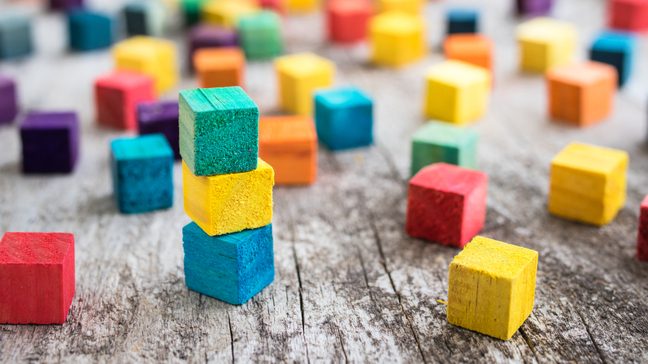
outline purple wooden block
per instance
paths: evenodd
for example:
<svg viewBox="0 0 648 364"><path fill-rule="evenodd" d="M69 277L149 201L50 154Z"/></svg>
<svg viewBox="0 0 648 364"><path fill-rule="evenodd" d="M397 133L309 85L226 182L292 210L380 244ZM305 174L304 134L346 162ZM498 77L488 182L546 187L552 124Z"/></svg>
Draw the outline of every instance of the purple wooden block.
<svg viewBox="0 0 648 364"><path fill-rule="evenodd" d="M553 4L553 0L516 0L516 10L518 15L527 16L534 16L545 15L551 12Z"/></svg>
<svg viewBox="0 0 648 364"><path fill-rule="evenodd" d="M15 83L11 78L4 76L0 75L0 125L4 124L8 124L12 122L15 118L18 112L16 87Z"/></svg>
<svg viewBox="0 0 648 364"><path fill-rule="evenodd" d="M76 113L72 112L30 112L25 117L20 126L20 133L22 144L23 173L69 173L73 171L77 161L79 145L79 124Z"/></svg>
<svg viewBox="0 0 648 364"><path fill-rule="evenodd" d="M202 48L238 46L238 38L237 33L233 30L211 25L200 24L195 26L190 30L188 35L189 43L188 50L189 48L189 69L193 69L193 55L196 50Z"/></svg>
<svg viewBox="0 0 648 364"><path fill-rule="evenodd" d="M54 10L58 10L67 11L75 8L79 8L83 7L85 1L81 0L49 0L49 9Z"/></svg>
<svg viewBox="0 0 648 364"><path fill-rule="evenodd" d="M179 109L177 101L168 100L170 101L156 101L139 103L137 109L138 130L140 135L160 133L164 135L172 149L176 160L180 160L179 145Z"/></svg>

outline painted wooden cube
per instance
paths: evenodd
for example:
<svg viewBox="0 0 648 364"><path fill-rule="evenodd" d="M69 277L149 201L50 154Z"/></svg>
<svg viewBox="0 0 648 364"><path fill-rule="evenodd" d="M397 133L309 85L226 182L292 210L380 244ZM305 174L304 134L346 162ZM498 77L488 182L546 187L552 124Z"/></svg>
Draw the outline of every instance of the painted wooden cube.
<svg viewBox="0 0 648 364"><path fill-rule="evenodd" d="M173 100L166 101L152 101L139 103L137 107L137 115L138 133L141 135L156 134L160 134L164 135L173 151L175 160L180 160L179 143L179 111L178 102Z"/></svg>
<svg viewBox="0 0 648 364"><path fill-rule="evenodd" d="M210 1L202 6L202 20L207 23L224 27L234 29L237 25L241 16L258 12L260 10L255 0L220 0L218 1Z"/></svg>
<svg viewBox="0 0 648 364"><path fill-rule="evenodd" d="M0 75L0 125L12 123L18 114L18 95L15 81L8 76Z"/></svg>
<svg viewBox="0 0 648 364"><path fill-rule="evenodd" d="M493 64L493 43L488 37L477 34L455 34L447 37L444 42L444 52L447 59L461 61L485 68L492 74Z"/></svg>
<svg viewBox="0 0 648 364"><path fill-rule="evenodd" d="M423 20L421 17L401 12L387 12L371 18L370 27L371 60L376 65L392 67L398 67L413 63L421 59L426 52Z"/></svg>
<svg viewBox="0 0 648 364"><path fill-rule="evenodd" d="M614 149L579 143L571 143L555 156L551 163L550 182L548 205L549 212L559 217L584 223L600 226L611 222L625 203L626 195L626 173L628 165L628 156L626 152Z"/></svg>
<svg viewBox="0 0 648 364"><path fill-rule="evenodd" d="M311 115L313 111L313 93L319 89L329 87L333 84L336 67L334 63L326 59L311 53L302 53L279 57L275 62L275 68L277 75L279 86L279 101L281 109L287 112L302 115Z"/></svg>
<svg viewBox="0 0 648 364"><path fill-rule="evenodd" d="M79 152L79 122L75 112L30 112L25 117L20 126L20 135L22 146L22 167L23 173L30 174L63 173L71 173L76 165Z"/></svg>
<svg viewBox="0 0 648 364"><path fill-rule="evenodd" d="M367 33L370 19L373 15L373 7L371 1L367 0L335 0L327 2L326 14L328 37L329 41L336 43L354 43L364 41L367 37Z"/></svg>
<svg viewBox="0 0 648 364"><path fill-rule="evenodd" d="M640 208L639 222L637 242L637 258L641 261L648 261L648 194L641 203Z"/></svg>
<svg viewBox="0 0 648 364"><path fill-rule="evenodd" d="M205 176L197 176L191 172L187 164L183 162L184 209L188 216L207 234L211 236L227 234L248 229L253 229L268 225L272 222L272 193L274 182L274 172L272 167L264 161L259 159L256 169L246 172Z"/></svg>
<svg viewBox="0 0 648 364"><path fill-rule="evenodd" d="M120 212L127 214L141 213L173 207L173 197L174 193L173 182L173 152L166 139L162 134L152 134L131 138L127 137L115 139L111 143L111 167L114 197Z"/></svg>
<svg viewBox="0 0 648 364"><path fill-rule="evenodd" d="M192 27L188 34L188 52L189 58L188 63L191 69L193 65L195 52L200 49L205 48L234 47L238 46L238 35L235 30L223 27L205 24L202 24Z"/></svg>
<svg viewBox="0 0 648 364"><path fill-rule="evenodd" d="M510 339L530 315L534 307L538 252L530 249L479 236L476 236L452 261L449 268L449 276L447 318L449 323L461 327L503 340Z"/></svg>
<svg viewBox="0 0 648 364"><path fill-rule="evenodd" d="M347 87L320 91L315 94L315 118L317 134L320 141L331 150L340 150L368 146L373 144L373 101L369 95L357 88Z"/></svg>
<svg viewBox="0 0 648 364"><path fill-rule="evenodd" d="M22 58L32 54L34 47L32 37L32 31L31 22L28 16L18 11L4 11L0 16L0 60L4 60Z"/></svg>
<svg viewBox="0 0 648 364"><path fill-rule="evenodd" d="M266 287L271 284L274 279L274 258L272 228L271 224L259 228L217 236L208 236L197 224L193 222L183 227L184 267L186 284L189 289L234 305L242 305Z"/></svg>
<svg viewBox="0 0 648 364"><path fill-rule="evenodd" d="M516 13L520 16L537 16L548 15L551 13L553 6L553 0L516 0L515 5Z"/></svg>
<svg viewBox="0 0 648 364"><path fill-rule="evenodd" d="M246 59L255 60L270 59L280 55L283 51L283 41L281 33L281 18L273 11L266 10L250 14L241 16L238 23L237 29L238 31L240 44L245 53Z"/></svg>
<svg viewBox="0 0 648 364"><path fill-rule="evenodd" d="M107 48L111 46L113 42L113 20L109 15L94 11L82 9L75 9L67 13L67 19L69 42L70 49L77 51L89 51Z"/></svg>
<svg viewBox="0 0 648 364"><path fill-rule="evenodd" d="M648 1L644 0L608 0L608 26L613 29L637 32L643 32L648 30Z"/></svg>
<svg viewBox="0 0 648 364"><path fill-rule="evenodd" d="M478 134L475 130L454 126L446 123L436 122L429 122L418 129L412 138L411 171L412 177L423 168L431 164L441 162L472 169L476 169L477 165L476 153L478 138Z"/></svg>
<svg viewBox="0 0 648 364"><path fill-rule="evenodd" d="M483 116L486 112L489 98L491 79L489 72L483 68L463 62L450 60L433 66L428 69L426 76L425 117L432 119L437 119L458 124L463 124L475 121Z"/></svg>
<svg viewBox="0 0 648 364"><path fill-rule="evenodd" d="M201 18L201 14L202 6L210 0L180 0L180 9L182 14L183 22L185 27L190 27L200 22Z"/></svg>
<svg viewBox="0 0 648 364"><path fill-rule="evenodd" d="M127 36L143 35L156 36L162 36L164 31L165 14L165 10L162 4L156 1L131 1L125 5L122 12L124 17Z"/></svg>
<svg viewBox="0 0 648 364"><path fill-rule="evenodd" d="M284 0L285 8L286 6L287 11L294 13L303 13L312 12L318 9L321 0Z"/></svg>
<svg viewBox="0 0 648 364"><path fill-rule="evenodd" d="M155 90L159 93L165 92L174 87L178 79L178 71L176 65L176 50L175 46L172 42L162 39L145 36L136 36L123 41L113 47L113 55L116 69L141 73L152 77L155 82Z"/></svg>
<svg viewBox="0 0 648 364"><path fill-rule="evenodd" d="M519 25L517 32L517 39L520 51L520 66L522 70L528 72L543 73L554 67L569 64L573 59L575 54L577 39L577 31L571 24L558 20L546 18L537 18Z"/></svg>
<svg viewBox="0 0 648 364"><path fill-rule="evenodd" d="M412 15L421 16L425 2L425 0L378 0L377 4L379 13L387 12L391 12L395 11L408 13Z"/></svg>
<svg viewBox="0 0 648 364"><path fill-rule="evenodd" d="M151 101L155 100L155 92L153 79L147 75L130 72L115 72L99 77L95 82L94 88L97 119L99 124L113 128L127 130L134 130L136 127L137 113L137 105L141 102Z"/></svg>
<svg viewBox="0 0 648 364"><path fill-rule="evenodd" d="M306 185L314 183L316 179L318 162L317 157L318 142L313 119L307 116L271 116L267 117L261 117L259 125L259 156L274 168L275 174L275 184L280 185Z"/></svg>
<svg viewBox="0 0 648 364"><path fill-rule="evenodd" d="M618 84L620 87L624 85L628 79L632 71L635 56L636 40L634 36L628 33L606 31L599 34L590 48L589 56L592 61L604 63L611 65L617 70Z"/></svg>
<svg viewBox="0 0 648 364"><path fill-rule="evenodd" d="M75 248L74 235L69 233L13 232L6 232L0 241L0 301L0 324L62 324L66 322L75 293Z"/></svg>
<svg viewBox="0 0 648 364"><path fill-rule="evenodd" d="M412 237L419 238L445 245L461 248L475 236L483 227L485 222L488 178L484 173L444 163L436 163L423 168L409 181L408 199L406 219L406 232Z"/></svg>
<svg viewBox="0 0 648 364"><path fill-rule="evenodd" d="M258 0L258 5L263 9L271 10L274 11L279 14L283 14L285 11L284 0Z"/></svg>
<svg viewBox="0 0 648 364"><path fill-rule="evenodd" d="M581 126L585 126L602 121L611 113L617 86L617 74L615 68L606 64L594 62L588 62L581 64L557 67L549 71L546 76L547 80L549 107L549 114L553 119Z"/></svg>
<svg viewBox="0 0 648 364"><path fill-rule="evenodd" d="M59 11L57 10L67 11L78 8L83 8L85 1L83 0L48 0L48 6L50 10Z"/></svg>
<svg viewBox="0 0 648 364"><path fill-rule="evenodd" d="M194 55L194 68L197 73L198 82L201 88L208 88L234 86L244 86L245 64L245 56L239 47L229 47L227 48L207 48L199 49Z"/></svg>
<svg viewBox="0 0 648 364"><path fill-rule="evenodd" d="M478 10L466 8L456 8L454 9L450 9L446 14L446 35L470 33L479 33L479 15Z"/></svg>

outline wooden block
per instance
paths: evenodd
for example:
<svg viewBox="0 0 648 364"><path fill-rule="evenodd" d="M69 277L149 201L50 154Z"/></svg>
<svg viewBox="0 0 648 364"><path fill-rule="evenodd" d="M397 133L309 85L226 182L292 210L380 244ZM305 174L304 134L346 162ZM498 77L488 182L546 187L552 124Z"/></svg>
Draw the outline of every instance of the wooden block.
<svg viewBox="0 0 648 364"><path fill-rule="evenodd" d="M137 107L137 115L138 133L141 135L156 134L160 134L164 135L173 151L175 160L180 160L179 145L179 111L178 102L174 100L166 101L155 101L139 103Z"/></svg>
<svg viewBox="0 0 648 364"><path fill-rule="evenodd" d="M191 68L193 65L193 60L195 52L199 49L206 48L233 47L239 46L238 35L235 30L227 28L204 24L200 24L190 29L188 37L189 41L188 48L189 61L188 63Z"/></svg>
<svg viewBox="0 0 648 364"><path fill-rule="evenodd" d="M245 15L240 17L237 28L238 31L240 44L245 53L246 58L252 60L257 60L270 59L280 55L283 51L283 41L281 33L281 21L278 15L272 11L267 10Z"/></svg>
<svg viewBox="0 0 648 364"><path fill-rule="evenodd" d="M84 4L84 0L48 0L49 9L52 10L59 11L57 10L67 11L78 8L83 8Z"/></svg>
<svg viewBox="0 0 648 364"><path fill-rule="evenodd" d="M180 0L180 7L182 12L183 22L185 27L190 27L200 22L201 16L201 12L202 6L212 0Z"/></svg>
<svg viewBox="0 0 648 364"><path fill-rule="evenodd" d="M485 222L488 177L484 173L444 163L436 163L423 168L410 180L409 185L406 224L406 231L410 236L461 248L481 230Z"/></svg>
<svg viewBox="0 0 648 364"><path fill-rule="evenodd" d="M373 15L373 8L372 3L368 0L335 0L327 2L326 13L328 36L329 41L336 43L354 43L364 41L367 37L367 32L370 20Z"/></svg>
<svg viewBox="0 0 648 364"><path fill-rule="evenodd" d="M427 89L425 100L425 117L432 119L437 119L458 124L463 124L475 121L485 114L488 103L491 81L489 72L482 68L463 62L450 60L433 66L428 69L426 76Z"/></svg>
<svg viewBox="0 0 648 364"><path fill-rule="evenodd" d="M458 34L464 34L479 33L479 15L478 10L466 8L456 8L454 9L450 9L446 14L446 23L447 35Z"/></svg>
<svg viewBox="0 0 648 364"><path fill-rule="evenodd" d="M69 310L75 294L75 268L74 235L67 233L6 232L0 241L0 301L0 324L62 324L66 322Z"/></svg>
<svg viewBox="0 0 648 364"><path fill-rule="evenodd" d="M634 62L636 44L636 40L634 36L628 33L615 32L611 31L606 31L599 34L591 46L589 54L592 61L604 63L611 65L617 70L618 82L619 87L623 86L626 82L631 74Z"/></svg>
<svg viewBox="0 0 648 364"><path fill-rule="evenodd" d="M449 267L449 276L447 317L448 323L504 340L509 340L532 312L534 306L538 253L533 250L483 237L477 236L454 258Z"/></svg>
<svg viewBox="0 0 648 364"><path fill-rule="evenodd" d="M477 167L476 149L478 138L478 133L473 130L439 122L429 122L418 129L412 138L411 171L412 176L419 172L423 168L434 163L443 162L467 168L474 169Z"/></svg>
<svg viewBox="0 0 648 364"><path fill-rule="evenodd" d="M426 52L425 38L424 33L424 23L421 17L401 12L387 12L372 18L370 25L371 59L373 63L382 66L398 67L410 64L422 58Z"/></svg>
<svg viewBox="0 0 648 364"><path fill-rule="evenodd" d="M75 112L30 112L25 117L20 126L20 135L22 147L22 167L23 173L30 174L59 173L70 173L74 170L78 158L79 142L79 122Z"/></svg>
<svg viewBox="0 0 648 364"><path fill-rule="evenodd" d="M18 114L18 95L15 81L8 76L2 75L0 73L0 125L12 123Z"/></svg>
<svg viewBox="0 0 648 364"><path fill-rule="evenodd" d="M23 58L32 54L34 47L32 37L32 29L29 17L23 13L18 11L3 11L0 15L0 60L14 59Z"/></svg>
<svg viewBox="0 0 648 364"><path fill-rule="evenodd" d="M184 208L188 216L207 234L211 236L227 234L248 229L253 229L268 225L272 220L272 191L274 183L274 171L270 165L259 158L257 168L248 172L225 174L219 174L208 176L195 176L183 160L183 174Z"/></svg>
<svg viewBox="0 0 648 364"><path fill-rule="evenodd" d="M575 52L577 40L577 33L575 28L570 24L562 21L546 18L537 18L519 25L517 32L517 39L520 50L520 66L523 71L540 73L544 73L554 67L569 64L573 60Z"/></svg>
<svg viewBox="0 0 648 364"><path fill-rule="evenodd" d="M320 0L284 0L285 8L286 6L287 11L294 13L303 13L312 12L317 10L319 6Z"/></svg>
<svg viewBox="0 0 648 364"><path fill-rule="evenodd" d="M151 101L155 99L154 79L146 75L130 72L115 72L100 77L96 80L94 85L97 120L100 124L117 129L132 130L136 129L136 107L140 102Z"/></svg>
<svg viewBox="0 0 648 364"><path fill-rule="evenodd" d="M275 184L280 185L307 185L315 182L317 174L317 149L318 145L316 132L312 118L305 116L271 116L267 117L261 117L259 125L259 156L274 168L275 174Z"/></svg>
<svg viewBox="0 0 648 364"><path fill-rule="evenodd" d="M553 5L553 0L516 0L516 13L520 16L539 16L548 15L551 13Z"/></svg>
<svg viewBox="0 0 648 364"><path fill-rule="evenodd" d="M648 30L648 1L644 0L610 0L608 3L608 26L613 29L637 32L643 32Z"/></svg>
<svg viewBox="0 0 648 364"><path fill-rule="evenodd" d="M285 11L284 0L258 0L258 3L261 8L274 11L278 13L279 14L283 14Z"/></svg>
<svg viewBox="0 0 648 364"><path fill-rule="evenodd" d="M216 25L232 29L236 27L241 16L254 13L260 10L255 1L253 0L211 0L202 6L202 20L209 24Z"/></svg>
<svg viewBox="0 0 648 364"><path fill-rule="evenodd" d="M637 242L637 258L642 261L648 261L648 196L646 196L641 203L640 210L639 222Z"/></svg>
<svg viewBox="0 0 648 364"><path fill-rule="evenodd" d="M193 174L200 176L235 173L252 171L257 168L258 150L258 127L259 113L257 105L240 87L227 87L223 88L197 89L184 90L180 92L180 152L184 161Z"/></svg>
<svg viewBox="0 0 648 364"><path fill-rule="evenodd" d="M125 21L126 32L128 36L144 35L153 36L162 36L164 31L165 13L164 7L160 2L154 1L138 1L132 1L126 4L123 10L123 13Z"/></svg>
<svg viewBox="0 0 648 364"><path fill-rule="evenodd" d="M178 79L178 71L176 65L176 52L175 45L169 41L161 39L145 36L136 36L123 41L117 44L113 49L113 56L117 70L126 70L140 73L151 76L155 82L155 90L159 93L165 92L174 87Z"/></svg>
<svg viewBox="0 0 648 364"><path fill-rule="evenodd" d="M378 9L379 13L388 12L393 12L395 11L408 13L412 15L420 16L422 13L425 0L378 0Z"/></svg>
<svg viewBox="0 0 648 364"><path fill-rule="evenodd" d="M287 112L302 115L312 115L314 103L313 98L313 94L316 90L333 85L335 70L335 63L311 53L302 53L279 57L275 62L275 68L279 85L279 100L281 109Z"/></svg>
<svg viewBox="0 0 648 364"><path fill-rule="evenodd" d="M194 68L197 72L198 82L201 88L208 88L234 86L244 86L245 62L245 56L240 48L234 47L228 48L203 48L198 50L194 55Z"/></svg>
<svg viewBox="0 0 648 364"><path fill-rule="evenodd" d="M578 143L572 143L566 147L553 159L551 164L549 198L548 204L549 212L557 216L567 219L600 226L608 223L613 220L619 210L625 204L626 192L626 173L628 165L628 156L626 152L613 149Z"/></svg>
<svg viewBox="0 0 648 364"><path fill-rule="evenodd" d="M268 225L255 229L217 236L208 236L197 224L192 222L183 228L184 265L185 279L187 288L234 305L242 305L266 287L271 284L274 279L274 259L272 225Z"/></svg>
<svg viewBox="0 0 648 364"><path fill-rule="evenodd" d="M320 91L315 94L315 117L317 134L320 141L331 150L340 150L368 146L373 144L373 101L369 95L359 89L351 87L344 87Z"/></svg>
<svg viewBox="0 0 648 364"><path fill-rule="evenodd" d="M111 46L113 42L113 21L111 17L105 14L99 12L81 9L75 9L67 13L67 18L69 42L70 49L77 51L90 51L107 48Z"/></svg>
<svg viewBox="0 0 648 364"><path fill-rule="evenodd" d="M120 212L129 214L134 213L140 213L169 208L173 206L173 152L165 137L161 134L152 134L131 138L119 138L111 141L111 168L113 181L114 197Z"/></svg>
<svg viewBox="0 0 648 364"><path fill-rule="evenodd" d="M549 115L554 119L581 126L585 126L602 121L611 113L617 85L617 74L615 68L604 63L591 62L581 64L557 67L549 71L546 76L547 80L549 107Z"/></svg>
<svg viewBox="0 0 648 364"><path fill-rule="evenodd" d="M444 40L444 51L446 58L465 62L487 69L492 77L493 63L493 43L488 37L477 34L458 34L449 36Z"/></svg>

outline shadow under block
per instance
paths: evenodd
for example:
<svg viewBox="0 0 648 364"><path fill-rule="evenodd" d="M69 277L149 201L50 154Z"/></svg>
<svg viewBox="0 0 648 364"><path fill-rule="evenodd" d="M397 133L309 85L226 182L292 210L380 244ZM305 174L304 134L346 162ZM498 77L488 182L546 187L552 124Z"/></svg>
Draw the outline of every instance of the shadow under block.
<svg viewBox="0 0 648 364"><path fill-rule="evenodd" d="M628 165L628 156L626 152L613 149L578 143L571 143L560 152L551 162L550 183L548 203L549 212L559 217L598 226L604 225L612 221L619 210L625 204L626 194L626 173Z"/></svg>
<svg viewBox="0 0 648 364"><path fill-rule="evenodd" d="M284 0L285 7L289 12L296 13L303 13L312 12L317 10L321 0Z"/></svg>
<svg viewBox="0 0 648 364"><path fill-rule="evenodd" d="M94 87L97 118L98 123L108 127L125 130L133 130L136 128L137 114L137 105L142 102L152 101L155 100L155 93L154 82L152 78L146 75L132 72L115 72L99 77L95 82Z"/></svg>
<svg viewBox="0 0 648 364"><path fill-rule="evenodd" d="M504 340L510 339L530 315L534 306L538 253L533 250L483 237L477 236L454 258L449 267L449 278L447 315L448 323Z"/></svg>
<svg viewBox="0 0 648 364"><path fill-rule="evenodd" d="M577 39L577 32L573 25L562 21L546 18L537 18L519 25L517 31L517 39L519 47L520 61L520 66L523 71L537 73L543 73L554 67L568 64L572 62L575 54Z"/></svg>
<svg viewBox="0 0 648 364"><path fill-rule="evenodd" d="M648 30L648 1L644 0L608 0L608 26L613 29L637 32L643 32Z"/></svg>
<svg viewBox="0 0 648 364"><path fill-rule="evenodd" d="M389 12L393 12L395 11L408 13L412 15L420 16L422 14L425 0L378 0L377 5L379 13Z"/></svg>
<svg viewBox="0 0 648 364"><path fill-rule="evenodd" d="M19 12L6 11L8 12L0 14L0 60L13 59L22 58L32 54L34 47L32 37L32 30L31 21L28 16Z"/></svg>
<svg viewBox="0 0 648 364"><path fill-rule="evenodd" d="M93 11L81 9L76 9L67 13L67 23L70 49L77 51L89 51L107 48L111 46L113 42L113 20L109 15Z"/></svg>
<svg viewBox="0 0 648 364"><path fill-rule="evenodd" d="M247 172L206 176L195 176L183 161L184 209L188 216L206 233L211 236L227 234L244 230L258 228L270 224L272 220L272 194L274 182L274 172L272 167L262 160L258 160L258 167L254 170Z"/></svg>
<svg viewBox="0 0 648 364"><path fill-rule="evenodd" d="M74 235L67 233L44 233L6 232L0 241L0 300L0 324L62 324L66 322L69 310L75 294L75 268Z"/></svg>
<svg viewBox="0 0 648 364"><path fill-rule="evenodd" d="M641 203L640 210L639 222L637 242L637 258L642 261L648 261L648 196L646 196Z"/></svg>
<svg viewBox="0 0 648 364"><path fill-rule="evenodd" d="M137 0L126 4L122 12L124 17L125 22L126 34L129 36L143 35L156 36L162 36L164 31L165 11L163 6L160 2L154 1L143 1Z"/></svg>
<svg viewBox="0 0 648 364"><path fill-rule="evenodd" d="M305 116L271 116L269 117L261 117L259 124L259 151L260 157L273 167L275 174L275 184L280 185L307 185L315 182L317 174L317 151L318 145L316 132L312 118Z"/></svg>
<svg viewBox="0 0 648 364"><path fill-rule="evenodd" d="M612 111L614 99L617 88L617 76L615 68L606 64L594 62L588 62L574 65L555 67L546 74L549 104L548 111L551 118L580 126L587 126L601 121L607 117Z"/></svg>
<svg viewBox="0 0 648 364"><path fill-rule="evenodd" d="M434 122L429 122L418 129L415 133L412 138L411 168L410 172L412 176L425 167L434 163L442 162L471 169L476 169L477 165L476 150L478 139L478 133L470 129L454 126L446 123Z"/></svg>
<svg viewBox="0 0 648 364"><path fill-rule="evenodd" d="M155 85L155 89L158 94L164 92L174 87L178 79L178 71L176 65L176 50L175 46L172 42L162 39L145 36L136 36L120 42L113 47L113 55L116 69L136 72L148 75L153 78Z"/></svg>
<svg viewBox="0 0 648 364"><path fill-rule="evenodd" d="M153 134L131 138L119 138L111 141L111 166L114 196L120 212L125 213L140 213L169 208L173 206L173 152L166 139L162 134Z"/></svg>
<svg viewBox="0 0 648 364"><path fill-rule="evenodd" d="M637 40L632 34L616 32L606 31L599 34L593 43L590 48L589 54L592 61L604 63L613 66L617 70L618 84L620 87L624 85L630 76L633 68Z"/></svg>
<svg viewBox="0 0 648 364"><path fill-rule="evenodd" d="M30 112L25 117L20 126L20 135L22 147L22 167L23 173L30 174L63 173L71 173L77 164L79 145L79 122L75 112Z"/></svg>
<svg viewBox="0 0 648 364"><path fill-rule="evenodd" d="M488 179L487 175L481 172L443 163L436 163L422 169L409 181L408 199L406 219L406 232L412 237L419 238L441 244L461 248L477 234L483 228L486 215L487 189Z"/></svg>
<svg viewBox="0 0 648 364"><path fill-rule="evenodd" d="M161 101L143 102L138 104L137 109L138 133L141 135L156 134L160 134L164 135L173 151L175 160L180 160L179 145L179 111L178 102L173 99L168 101Z"/></svg>
<svg viewBox="0 0 648 364"><path fill-rule="evenodd" d="M16 85L14 79L0 74L0 125L13 123L18 113L18 95Z"/></svg>
<svg viewBox="0 0 648 364"><path fill-rule="evenodd" d="M179 95L180 115L180 153L187 167L197 176L208 176L218 174L225 174L251 171L257 169L258 151L258 128L259 112L257 106L241 87L226 87L222 88L198 89L182 90Z"/></svg>
<svg viewBox="0 0 648 364"><path fill-rule="evenodd" d="M260 10L255 0L219 0L215 1L211 0L202 6L202 18L203 22L228 28L235 29L241 16L258 12Z"/></svg>
<svg viewBox="0 0 648 364"><path fill-rule="evenodd" d="M312 114L314 106L313 95L316 90L328 87L333 84L336 67L334 63L326 59L311 53L300 53L291 55L283 56L276 59L275 64L279 86L279 95L280 107L285 111L291 113L310 116Z"/></svg>
<svg viewBox="0 0 648 364"><path fill-rule="evenodd" d="M343 0L332 0L327 3L326 10L326 16L328 40L335 43L354 43L364 41L367 37L367 32L370 20L373 15L373 7L370 0L357 0L353 1Z"/></svg>
<svg viewBox="0 0 648 364"><path fill-rule="evenodd" d="M413 63L421 59L426 53L424 20L419 16L409 14L401 12L387 12L376 16L371 19L369 30L370 34L371 59L374 64L381 66L394 67L398 67Z"/></svg>
<svg viewBox="0 0 648 364"><path fill-rule="evenodd" d="M483 68L463 62L450 60L430 67L427 71L426 76L425 116L430 119L435 119L460 124L464 124L475 121L483 116L486 112L489 98L491 79L489 72Z"/></svg>
<svg viewBox="0 0 648 364"><path fill-rule="evenodd" d="M443 43L444 53L447 59L460 61L464 62L487 69L492 76L493 65L493 51L494 47L492 41L485 36L478 34L455 34L447 37Z"/></svg>
<svg viewBox="0 0 648 364"><path fill-rule="evenodd" d="M197 224L192 222L183 228L184 265L186 283L189 289L234 305L242 305L273 282L275 273L274 268L274 259L272 225L268 225L255 229L217 236L208 236Z"/></svg>
<svg viewBox="0 0 648 364"><path fill-rule="evenodd" d="M256 60L271 59L280 55L283 51L283 40L281 32L281 18L273 11L266 10L250 14L241 16L238 22L237 29L239 37L239 41L247 59L252 60Z"/></svg>
<svg viewBox="0 0 648 364"><path fill-rule="evenodd" d="M450 9L446 14L446 35L477 33L479 32L479 14L477 10L465 8L458 8L454 9Z"/></svg>
<svg viewBox="0 0 648 364"><path fill-rule="evenodd" d="M373 99L360 89L349 87L323 90L315 93L315 119L317 134L320 142L332 150L340 150L368 146L373 144Z"/></svg>
<svg viewBox="0 0 648 364"><path fill-rule="evenodd" d="M196 51L193 58L194 68L197 74L198 82L201 88L227 87L230 86L244 86L245 56L239 48L235 47L224 47L222 48L204 48Z"/></svg>
<svg viewBox="0 0 648 364"><path fill-rule="evenodd" d="M515 4L516 12L520 16L537 16L548 15L552 10L553 4L553 0L516 0Z"/></svg>

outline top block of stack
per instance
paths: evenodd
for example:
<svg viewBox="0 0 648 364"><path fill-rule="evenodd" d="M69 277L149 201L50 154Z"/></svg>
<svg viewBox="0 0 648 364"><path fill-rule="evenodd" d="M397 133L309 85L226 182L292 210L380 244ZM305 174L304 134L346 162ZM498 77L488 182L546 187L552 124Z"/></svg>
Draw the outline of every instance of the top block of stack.
<svg viewBox="0 0 648 364"><path fill-rule="evenodd" d="M543 73L556 66L563 65L570 63L574 56L577 40L577 30L570 24L562 21L545 18L538 18L527 22L519 26L517 32L517 38L520 49L520 66L523 71Z"/></svg>

